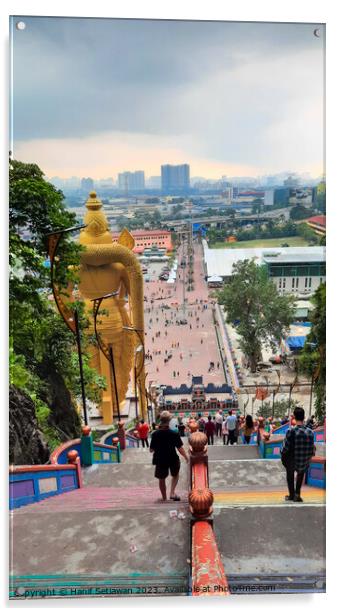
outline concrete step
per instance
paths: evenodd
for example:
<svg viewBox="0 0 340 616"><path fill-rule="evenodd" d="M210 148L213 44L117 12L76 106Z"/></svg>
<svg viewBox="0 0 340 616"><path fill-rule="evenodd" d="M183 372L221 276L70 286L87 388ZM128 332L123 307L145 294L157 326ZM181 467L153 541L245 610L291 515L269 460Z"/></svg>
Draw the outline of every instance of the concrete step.
<svg viewBox="0 0 340 616"><path fill-rule="evenodd" d="M154 476L155 468L152 464L152 459L149 453L149 463L138 462L134 462L119 464L97 464L85 469L83 473L84 485L89 486L95 486L102 487L106 486L111 487L132 488L135 486L158 486L158 481ZM178 487L181 490L187 490L189 481L188 474L188 466L185 461L181 462L180 477ZM170 476L167 481L170 486Z"/></svg>
<svg viewBox="0 0 340 616"><path fill-rule="evenodd" d="M255 445L221 445L208 445L208 454L209 460L237 460L256 459L260 458L258 451L258 447Z"/></svg>
<svg viewBox="0 0 340 616"><path fill-rule="evenodd" d="M148 449L144 448L128 448L122 451L121 462L122 464L139 463L146 464L152 462L152 455Z"/></svg>
<svg viewBox="0 0 340 616"><path fill-rule="evenodd" d="M141 503L139 508L135 507L126 508L124 501L121 506L98 495L98 488L91 493L92 487L56 496L36 504L25 507L25 511L15 510L11 516L11 533L14 538L12 543L10 569L13 576L30 576L53 577L49 582L53 587L54 576L63 574L66 586L68 576L105 576L106 581L111 576L134 576L149 575L154 579L169 579L173 576L188 576L189 570L187 560L190 556L189 533L190 518L185 503L167 503L149 507L145 501ZM184 512L184 519L170 518L169 512L172 508ZM54 500L54 509L38 506Z"/></svg>
<svg viewBox="0 0 340 616"><path fill-rule="evenodd" d="M212 490L223 491L233 487L262 486L280 486L286 484L286 474L285 469L282 465L280 460L256 459L258 460L209 460L209 485Z"/></svg>
<svg viewBox="0 0 340 616"><path fill-rule="evenodd" d="M325 505L313 505L294 503L288 505L276 506L252 506L214 509L214 528L219 549L227 576L241 575L250 575L254 576L276 574L284 575L305 574L325 574Z"/></svg>
<svg viewBox="0 0 340 616"><path fill-rule="evenodd" d="M229 488L224 491L214 491L214 508L240 507L251 506L270 506L277 505L279 506L286 505L285 496L287 493L287 486L271 486L239 487ZM316 505L325 504L325 490L310 486L303 485L303 503L311 505Z"/></svg>

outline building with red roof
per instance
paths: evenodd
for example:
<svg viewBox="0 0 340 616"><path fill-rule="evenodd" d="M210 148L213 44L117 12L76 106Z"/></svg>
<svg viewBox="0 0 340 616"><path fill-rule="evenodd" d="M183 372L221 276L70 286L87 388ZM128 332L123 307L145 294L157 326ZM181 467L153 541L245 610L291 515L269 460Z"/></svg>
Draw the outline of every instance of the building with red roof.
<svg viewBox="0 0 340 616"><path fill-rule="evenodd" d="M324 215L317 215L319 216L314 216L306 220L307 225L318 235L321 236L325 236L326 232L326 216Z"/></svg>

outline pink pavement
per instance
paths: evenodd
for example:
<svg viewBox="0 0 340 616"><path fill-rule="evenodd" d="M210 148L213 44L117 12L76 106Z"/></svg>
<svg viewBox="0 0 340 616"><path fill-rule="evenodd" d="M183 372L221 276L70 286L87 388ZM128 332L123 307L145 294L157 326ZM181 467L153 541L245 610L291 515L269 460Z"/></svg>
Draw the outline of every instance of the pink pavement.
<svg viewBox="0 0 340 616"><path fill-rule="evenodd" d="M86 486L81 489L54 496L33 504L17 509L12 512L14 516L48 512L54 513L59 512L79 512L96 510L123 509L132 509L153 508L158 509L162 507L173 509L178 509L182 506L186 507L188 500L187 493L177 489L177 493L181 497L181 501L175 503L170 500L160 504L156 502L160 495L158 487L156 485L152 487L146 486L136 486L123 488L114 486L107 486L103 487L93 486Z"/></svg>
<svg viewBox="0 0 340 616"><path fill-rule="evenodd" d="M156 381L160 384L178 386L183 383L190 385L192 375L202 375L204 383L223 384L225 380L221 359L218 348L212 313L212 304L209 298L209 290L204 279L203 252L201 245L194 242L194 291L189 292L185 289L186 305L185 313L183 309L183 269L178 267L176 281L172 288L164 281L145 282L144 293L146 298L145 305L145 314L146 352L152 355L152 361L146 359L147 382ZM182 245L178 251L177 255L179 266L183 256L187 253ZM187 325L177 325L175 320L187 319ZM209 364L211 360L215 365L214 371L209 372ZM162 303L170 306L171 310L161 309ZM172 358L166 362L166 351L172 354ZM166 319L172 321L171 325L165 326ZM186 281L188 277L187 264L185 275ZM203 311L203 304L208 305L207 309Z"/></svg>

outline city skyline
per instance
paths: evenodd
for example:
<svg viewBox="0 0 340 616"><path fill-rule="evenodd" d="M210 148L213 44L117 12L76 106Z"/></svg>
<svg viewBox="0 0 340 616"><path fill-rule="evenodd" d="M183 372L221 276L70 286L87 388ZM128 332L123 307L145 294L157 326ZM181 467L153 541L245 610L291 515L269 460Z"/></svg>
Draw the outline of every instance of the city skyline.
<svg viewBox="0 0 340 616"><path fill-rule="evenodd" d="M209 177L190 175L190 185L200 182L208 182L208 183L241 181L248 182L253 181L257 183L265 183L283 185L284 181L290 178L306 185L310 182L315 183L321 181L325 181L325 175L313 176L309 171L301 174L291 170L284 171L280 171L274 174L266 174L258 176L226 176L225 174L219 177ZM97 183L103 182L107 182L119 185L119 176L126 174L133 174L137 172L133 170L125 170L119 172L115 175L104 177L98 177L90 176L87 178L82 175L74 175L60 176L56 175L50 176L45 173L45 177L49 180L71 181L71 180L80 182L85 179L90 179ZM149 176L145 174L145 182L158 180L161 186L161 172L157 176Z"/></svg>
<svg viewBox="0 0 340 616"><path fill-rule="evenodd" d="M161 162L172 164L189 163L192 176L210 177L275 175L285 169L293 169L298 173L310 172L314 178L323 174L324 52L324 27L319 25L319 36L314 36L314 24L198 22L25 17L26 30L13 30L12 149L15 158L39 164L47 176L69 177L75 175L96 178L117 176L124 169L144 169L146 177L159 175Z"/></svg>

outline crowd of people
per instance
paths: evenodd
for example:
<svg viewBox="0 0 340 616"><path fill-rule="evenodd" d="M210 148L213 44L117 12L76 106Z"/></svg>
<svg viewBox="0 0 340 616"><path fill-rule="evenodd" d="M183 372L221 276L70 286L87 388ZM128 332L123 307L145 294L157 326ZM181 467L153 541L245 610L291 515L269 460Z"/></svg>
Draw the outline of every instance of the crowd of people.
<svg viewBox="0 0 340 616"><path fill-rule="evenodd" d="M158 424L153 423L151 428L142 418L136 425L136 429L143 448L149 448L149 435L151 435L150 450L153 454L153 464L156 465L155 477L159 479L159 486L163 502L166 500L166 485L165 480L170 471L172 478L170 494L170 500L181 500L174 492L179 478L180 463L176 449L187 462L188 457L183 445L182 438L191 431L181 418L176 419L167 411L163 411L160 416ZM290 425L285 435L281 448L281 460L286 470L287 483L289 493L285 497L286 501L302 502L301 491L303 480L311 459L315 455L314 434L312 428L314 421L313 415L307 422L303 421L305 417L304 409L296 406L292 416L283 418L288 420ZM249 444L256 425L251 415L243 416L230 410L225 418L219 410L213 419L211 415L206 418L199 413L195 418L198 424L199 431L206 433L209 446L214 444L214 437L223 439L223 444L232 445L238 442L239 437L242 432L245 444ZM264 422L263 418L258 418L257 427L263 427Z"/></svg>
<svg viewBox="0 0 340 616"><path fill-rule="evenodd" d="M239 412L235 413L230 409L225 416L221 411L217 411L214 418L210 415L206 417L199 413L188 418L180 418L171 417L169 424L171 429L176 432L182 437L191 435L188 423L190 419L196 419L198 424L199 431L204 432L207 436L209 445L213 445L219 438L225 445L236 445L242 433L246 445L250 443L251 436L257 426L250 415L242 416ZM143 419L138 421L135 427L143 447L148 446L148 435L157 429L157 424L153 423L151 428Z"/></svg>
<svg viewBox="0 0 340 616"><path fill-rule="evenodd" d="M217 443L227 445L231 445L239 443L250 444L252 435L257 432L259 428L270 436L275 429L288 423L291 427L295 427L297 424L294 413L287 415L282 419L277 419L270 417L265 419L261 416L255 419L250 415L241 415L240 411L229 410L226 414L218 410L214 417L211 415L206 416L199 412L193 413L188 417L176 417L172 416L170 422L170 429L179 433L181 437L190 436L189 422L193 419L197 421L199 431L204 432L207 436L209 445L213 445ZM151 427L143 420L139 420L136 424L135 429L143 446L149 446L148 441L148 435L158 428L158 424L153 422ZM305 426L313 430L318 426L313 415L306 421Z"/></svg>

